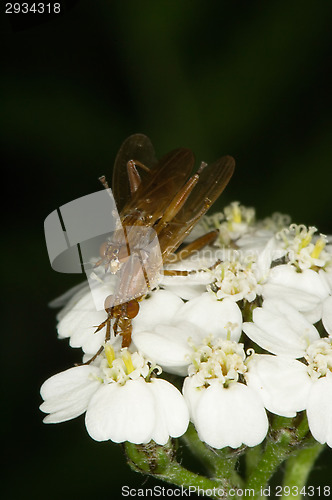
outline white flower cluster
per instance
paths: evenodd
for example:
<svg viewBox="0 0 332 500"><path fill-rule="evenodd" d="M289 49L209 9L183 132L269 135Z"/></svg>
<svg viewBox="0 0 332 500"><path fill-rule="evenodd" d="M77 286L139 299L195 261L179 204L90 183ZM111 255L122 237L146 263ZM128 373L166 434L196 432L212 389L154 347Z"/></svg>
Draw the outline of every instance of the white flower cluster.
<svg viewBox="0 0 332 500"><path fill-rule="evenodd" d="M86 427L91 437L99 441L110 439L116 442L146 443L151 440L164 445L170 437L178 437L185 433L190 419L194 423L200 439L214 448L254 446L265 440L269 424L267 412L292 418L300 411L306 411L310 430L315 439L332 447L332 246L325 236L317 234L316 228L290 224L289 217L278 214L262 221L256 221L254 209L246 208L236 202L225 208L223 213L205 217L194 230L197 236L212 229L219 229L219 237L212 246L204 248L179 263L170 264L165 268L182 271L181 275L165 276L159 286L141 300L139 313L132 321L132 343L128 349L121 347L121 335L112 338L105 343L104 329L95 333L96 327L105 320L105 311L96 311L88 286L77 290L59 315L58 332L60 338L68 337L71 347L81 347L85 354L83 362L93 358L92 362L71 368L48 379L40 389L44 402L40 409L49 414L44 421L54 423L71 419L86 412ZM177 375L183 394L167 379L174 381L167 374ZM94 357L103 346L102 353Z"/></svg>

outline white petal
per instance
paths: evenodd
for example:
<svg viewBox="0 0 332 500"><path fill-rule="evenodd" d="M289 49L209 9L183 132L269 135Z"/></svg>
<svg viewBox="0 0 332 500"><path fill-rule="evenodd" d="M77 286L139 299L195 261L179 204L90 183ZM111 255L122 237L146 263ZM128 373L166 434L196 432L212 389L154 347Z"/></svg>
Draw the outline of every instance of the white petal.
<svg viewBox="0 0 332 500"><path fill-rule="evenodd" d="M90 436L97 441L111 440L117 443L127 441L137 444L147 443L151 440L153 431L155 426L155 403L153 395L147 386L148 384L142 379L136 380L129 380L122 386L115 383L101 386L92 398L89 404L86 415L86 427Z"/></svg>
<svg viewBox="0 0 332 500"><path fill-rule="evenodd" d="M82 342L82 346L81 347L84 352L90 355L90 357L95 354L104 343L105 341L106 329L104 328L98 332L88 333L90 334L86 335ZM104 314L103 318L103 322L106 318L106 314ZM70 342L70 344L73 348L73 342ZM98 326L102 322L98 322Z"/></svg>
<svg viewBox="0 0 332 500"><path fill-rule="evenodd" d="M318 305L320 299L313 295L303 291L277 284L271 283L265 283L262 288L262 296L266 299L277 299L284 300L288 303L292 305L296 310L303 312L309 311Z"/></svg>
<svg viewBox="0 0 332 500"><path fill-rule="evenodd" d="M265 438L268 427L268 421L265 410L262 403L256 393L248 387L239 383L233 383L226 389L220 384L211 385L206 389L195 389L188 384L184 384L184 395L186 400L188 399L193 412L192 418L200 438L202 440L211 446L218 449L228 446L235 448L239 447L242 443L250 446L254 446L258 444Z"/></svg>
<svg viewBox="0 0 332 500"><path fill-rule="evenodd" d="M254 265L255 271L256 276L258 280L264 280L270 272L270 269L272 261L279 257L280 251L277 247L278 242L275 237L271 237L265 246L259 254L257 259Z"/></svg>
<svg viewBox="0 0 332 500"><path fill-rule="evenodd" d="M264 298L277 298L282 299L300 311L311 311L318 303L328 296L328 288L317 272L310 269L306 270L298 274L293 266L281 265L274 268L269 277L268 282L264 285L262 294Z"/></svg>
<svg viewBox="0 0 332 500"><path fill-rule="evenodd" d="M303 316L312 324L314 324L318 322L322 318L323 304L321 303L319 303L315 308L309 311L306 311L302 312Z"/></svg>
<svg viewBox="0 0 332 500"><path fill-rule="evenodd" d="M253 323L243 323L243 329L249 338L265 349L275 354L283 355L291 357L302 357L309 344L315 340L319 339L319 334L315 327L310 323L297 311L286 303L280 300L264 300L263 308L256 308L253 312Z"/></svg>
<svg viewBox="0 0 332 500"><path fill-rule="evenodd" d="M236 244L241 250L241 252L247 252L243 255L251 255L255 253L263 251L266 245L269 241L273 235L272 231L268 230L256 230L255 233L247 233L242 236L236 240ZM281 250L276 251L272 253L273 260L281 257Z"/></svg>
<svg viewBox="0 0 332 500"><path fill-rule="evenodd" d="M162 379L154 379L147 385L154 396L156 403L156 422L154 430L152 434L152 439L157 443L164 446L170 437L178 437L184 434L188 426L189 420L189 412L182 394L170 383Z"/></svg>
<svg viewBox="0 0 332 500"><path fill-rule="evenodd" d="M198 389L194 382L194 377L186 377L183 384L182 391L183 394L188 407L190 418L192 422L194 419L194 414L196 406L199 402L203 389L201 388Z"/></svg>
<svg viewBox="0 0 332 500"><path fill-rule="evenodd" d="M176 314L175 320L180 321L187 321L196 325L206 332L206 335L210 334L227 339L228 331L231 331L231 340L238 341L240 337L242 328L242 314L237 304L232 300L227 298L221 301L217 300L213 294L206 292L200 296L190 300L181 307Z"/></svg>
<svg viewBox="0 0 332 500"><path fill-rule="evenodd" d="M271 336L264 330L258 327L255 323L245 322L243 325L243 330L248 337L254 342L265 350L275 354L284 355L288 354L292 357L297 358L302 357L304 353L304 348L299 348L296 343L290 350L289 344L283 348L283 345L278 337Z"/></svg>
<svg viewBox="0 0 332 500"><path fill-rule="evenodd" d="M283 300L278 300L266 299L263 304L263 310L269 311L275 315L284 318L285 323L287 323L295 334L299 336L300 338L305 340L306 344L308 345L319 338L318 332L314 326L305 319L305 317L292 306Z"/></svg>
<svg viewBox="0 0 332 500"><path fill-rule="evenodd" d="M86 411L87 407L87 402L83 402L83 400L74 403L70 406L54 412L46 416L43 420L44 423L59 423L67 421L75 418L81 415ZM42 404L40 408L43 411L47 411L42 408Z"/></svg>
<svg viewBox="0 0 332 500"><path fill-rule="evenodd" d="M85 365L74 367L55 375L44 382L40 390L42 398L45 400L40 407L41 411L51 414L44 418L44 423L55 423L69 420L78 416L85 411L91 398L101 384L96 378L100 375L100 371L98 367Z"/></svg>
<svg viewBox="0 0 332 500"><path fill-rule="evenodd" d="M79 284L73 287L69 290L50 302L49 305L52 308L58 308L64 306L62 310L58 314L57 319L60 320L63 315L67 313L67 310L71 309L80 299L80 298L89 293L89 288L85 280L85 282Z"/></svg>
<svg viewBox="0 0 332 500"><path fill-rule="evenodd" d="M324 301L323 306L322 321L325 328L329 335L332 335L332 296L330 296Z"/></svg>
<svg viewBox="0 0 332 500"><path fill-rule="evenodd" d="M311 385L311 381L308 375L306 366L297 360L286 358L280 356L264 355L255 355L248 363L248 371L245 376L248 386L255 390L260 396L266 409L273 413L287 417L294 417L298 411L305 409L308 395Z"/></svg>
<svg viewBox="0 0 332 500"><path fill-rule="evenodd" d="M96 311L96 309L91 294L87 293L81 298L74 307L69 310L62 318L58 324L58 333L60 338L70 337L70 345L73 347L82 347L84 351L93 354L97 351L104 341L106 331L102 330L96 334L94 333L97 327L106 319L106 315L105 311Z"/></svg>
<svg viewBox="0 0 332 500"><path fill-rule="evenodd" d="M179 323L177 327L173 326L161 325L157 326L154 331L138 332L133 334L133 340L138 350L144 354L147 358L152 360L161 366L165 370L171 373L182 375L186 375L188 366L190 362L189 357L192 352L192 350L188 343L190 337L194 342L199 343L204 335L194 324L184 323Z"/></svg>
<svg viewBox="0 0 332 500"><path fill-rule="evenodd" d="M165 285L165 290L170 292L185 300L189 300L198 296L199 296L206 291L206 285L196 284L190 284L189 285L187 281L185 284L179 284L175 285L172 283L168 285Z"/></svg>
<svg viewBox="0 0 332 500"><path fill-rule="evenodd" d="M133 321L133 333L141 331L152 331L156 325L162 324L164 323L169 324L177 310L183 305L183 301L176 295L168 291L162 290L158 290L151 293L149 297L140 302L140 309L138 315Z"/></svg>
<svg viewBox="0 0 332 500"><path fill-rule="evenodd" d="M324 282L328 289L329 289L330 293L332 292L332 273L330 270L329 272L322 269L320 269L319 272L319 274L321 278ZM330 249L330 252L328 253L332 253L332 245L328 245L326 248L326 250Z"/></svg>
<svg viewBox="0 0 332 500"><path fill-rule="evenodd" d="M331 272L326 272L326 280L329 286L331 292L332 290L332 272L330 271ZM330 248L332 249L332 246L331 244ZM332 251L331 249L330 253L332 253Z"/></svg>
<svg viewBox="0 0 332 500"><path fill-rule="evenodd" d="M332 373L328 373L326 377L322 377L313 383L311 389L308 399L307 414L310 430L314 438L321 444L327 443L329 447L332 447Z"/></svg>
<svg viewBox="0 0 332 500"><path fill-rule="evenodd" d="M164 287L170 287L170 290L174 286L196 286L201 285L203 286L211 283L211 272L203 272L202 268L198 268L197 272L193 272L193 273L186 276L166 276L162 277L162 281L161 285ZM172 268L169 265L165 268L171 270L173 269L181 271L188 270L184 268L186 267L176 264ZM204 265L203 269L207 267ZM191 270L189 268L189 273ZM206 287L203 288L206 290Z"/></svg>

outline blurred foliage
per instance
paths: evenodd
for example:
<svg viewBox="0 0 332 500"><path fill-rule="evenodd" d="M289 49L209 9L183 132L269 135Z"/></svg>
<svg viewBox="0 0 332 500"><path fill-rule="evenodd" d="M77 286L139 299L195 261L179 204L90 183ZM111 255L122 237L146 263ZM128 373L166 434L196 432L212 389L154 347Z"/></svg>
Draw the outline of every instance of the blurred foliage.
<svg viewBox="0 0 332 500"><path fill-rule="evenodd" d="M49 265L43 237L43 220L54 209L69 201L99 189L98 176L105 173L110 180L113 159L123 139L134 132L143 132L151 137L159 155L181 145L193 149L198 161L211 161L224 154L232 154L237 162L236 174L218 204L218 208L234 200L256 207L260 218L278 210L290 214L294 221L317 226L322 232L332 233L331 210L331 75L330 71L332 3L327 1L283 0L276 2L224 0L141 1L78 0L61 2L61 14L47 17L5 15L2 7L2 56L0 139L2 158L2 186L8 190L10 202L5 211L2 251L5 304L2 365L5 375L3 423L9 484L8 499L32 492L35 498L83 498L103 492L119 492L122 484L141 484L141 478L125 468L120 447L93 443L83 431L83 420L53 427L43 426L38 408L40 385L45 378L79 360L79 354L56 339L54 312L45 307L49 300L79 281L80 277L53 273ZM326 483L328 450L320 462L310 484Z"/></svg>

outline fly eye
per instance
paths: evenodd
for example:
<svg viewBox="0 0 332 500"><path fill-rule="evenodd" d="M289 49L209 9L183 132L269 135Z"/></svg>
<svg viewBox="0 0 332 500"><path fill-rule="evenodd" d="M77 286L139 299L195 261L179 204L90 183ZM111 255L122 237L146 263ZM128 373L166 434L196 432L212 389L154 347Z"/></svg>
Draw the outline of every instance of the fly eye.
<svg viewBox="0 0 332 500"><path fill-rule="evenodd" d="M132 300L127 303L127 314L126 314L129 319L132 319L136 317L139 311L139 303L136 301L138 300Z"/></svg>

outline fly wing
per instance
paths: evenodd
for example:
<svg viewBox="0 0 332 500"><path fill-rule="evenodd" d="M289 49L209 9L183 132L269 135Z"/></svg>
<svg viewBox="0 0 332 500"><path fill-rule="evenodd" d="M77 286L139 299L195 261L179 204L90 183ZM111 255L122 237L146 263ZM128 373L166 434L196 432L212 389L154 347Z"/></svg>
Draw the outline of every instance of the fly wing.
<svg viewBox="0 0 332 500"><path fill-rule="evenodd" d="M130 200L125 205L121 213L122 220L126 225L143 224L151 226L162 217L167 207L182 187L190 174L195 161L193 153L189 149L183 148L179 148L163 156L156 166L152 168L146 177L145 182L141 184Z"/></svg>
<svg viewBox="0 0 332 500"><path fill-rule="evenodd" d="M176 215L159 234L159 242L161 249L164 262L170 253L176 250L190 232L194 226L213 204L225 188L233 174L235 166L235 162L233 158L229 156L224 156L213 163L205 167L200 174L199 181L193 189L184 205Z"/></svg>
<svg viewBox="0 0 332 500"><path fill-rule="evenodd" d="M143 163L146 167L151 168L157 164L157 161L154 149L150 139L145 134L133 134L126 139L122 144L117 154L113 169L112 186L112 190L117 206L119 213L131 196L129 181L127 171L127 164L129 160L135 160ZM139 171L143 185L146 179L149 174L142 169Z"/></svg>

